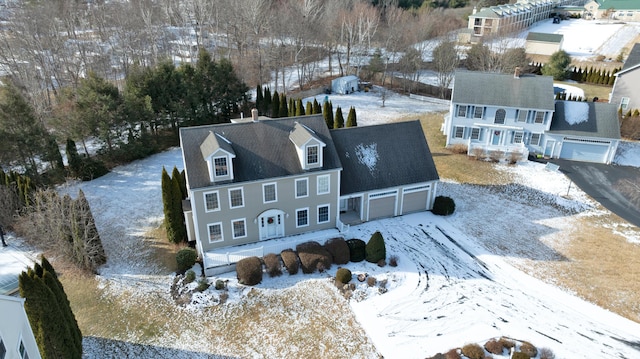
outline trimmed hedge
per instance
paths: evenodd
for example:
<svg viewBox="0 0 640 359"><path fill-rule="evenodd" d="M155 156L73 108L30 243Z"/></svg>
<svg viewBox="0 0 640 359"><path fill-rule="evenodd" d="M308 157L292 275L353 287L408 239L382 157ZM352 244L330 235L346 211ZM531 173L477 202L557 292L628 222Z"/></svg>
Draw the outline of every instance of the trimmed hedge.
<svg viewBox="0 0 640 359"><path fill-rule="evenodd" d="M287 271L290 275L294 275L298 273L299 267L299 259L297 254L291 249L285 249L280 254L285 267Z"/></svg>
<svg viewBox="0 0 640 359"><path fill-rule="evenodd" d="M270 254L265 255L263 259L264 261L267 274L271 277L273 277L282 275L282 267L280 259L277 254L272 253L268 253Z"/></svg>
<svg viewBox="0 0 640 359"><path fill-rule="evenodd" d="M352 273L349 269L345 268L339 268L336 273L336 281L345 284L349 283L352 279Z"/></svg>
<svg viewBox="0 0 640 359"><path fill-rule="evenodd" d="M530 357L532 358L537 356L538 352L537 348L533 345L530 343L526 341L525 341L521 343L520 348L520 352L522 352L526 354Z"/></svg>
<svg viewBox="0 0 640 359"><path fill-rule="evenodd" d="M236 264L236 269L238 282L241 284L252 286L260 283L262 279L262 263L258 257L252 256L254 257L250 257L242 259Z"/></svg>
<svg viewBox="0 0 640 359"><path fill-rule="evenodd" d="M449 215L454 213L455 209L455 203L453 199L449 197L443 196L437 196L434 201L432 212L437 215L441 215L444 216Z"/></svg>
<svg viewBox="0 0 640 359"><path fill-rule="evenodd" d="M350 253L349 248L346 242L343 238L338 237L329 239L324 245L325 249L332 255L332 260L333 264L341 265L349 262L350 257Z"/></svg>
<svg viewBox="0 0 640 359"><path fill-rule="evenodd" d="M530 359L530 358L527 354L520 352L514 352L511 358L514 359Z"/></svg>
<svg viewBox="0 0 640 359"><path fill-rule="evenodd" d="M365 248L366 260L371 263L377 263L381 260L386 260L386 249L384 241L382 234L377 230L371 237Z"/></svg>
<svg viewBox="0 0 640 359"><path fill-rule="evenodd" d="M473 344L467 344L461 349L462 354L470 359L484 359L485 357L485 352L483 348L479 345L475 343L471 343Z"/></svg>
<svg viewBox="0 0 640 359"><path fill-rule="evenodd" d="M331 254L322 246L318 242L310 241L296 245L296 250L300 259L301 268L303 273L308 274L315 272L317 268L322 271L330 268L332 259L331 258Z"/></svg>
<svg viewBox="0 0 640 359"><path fill-rule="evenodd" d="M346 241L349 248L350 256L350 262L360 262L365 260L366 254L365 252L366 244L365 242L359 239L350 239Z"/></svg>
<svg viewBox="0 0 640 359"><path fill-rule="evenodd" d="M192 267L196 262L197 258L197 254L194 248L187 247L178 251L176 255L177 269L177 273L183 273Z"/></svg>

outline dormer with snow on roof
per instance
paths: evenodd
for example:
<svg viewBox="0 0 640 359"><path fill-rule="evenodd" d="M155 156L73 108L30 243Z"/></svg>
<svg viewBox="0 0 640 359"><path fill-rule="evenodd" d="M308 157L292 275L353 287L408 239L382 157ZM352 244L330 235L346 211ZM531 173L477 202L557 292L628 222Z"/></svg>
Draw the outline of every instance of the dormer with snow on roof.
<svg viewBox="0 0 640 359"><path fill-rule="evenodd" d="M323 150L326 145L323 141L321 141L314 131L302 124L296 122L293 129L290 133L289 138L296 148L296 150L300 164L303 170L309 170L323 167Z"/></svg>
<svg viewBox="0 0 640 359"><path fill-rule="evenodd" d="M231 181L234 179L233 166L233 160L236 156L230 141L226 139L223 135L210 131L209 135L205 139L200 146L200 148L203 158L207 164L210 181L216 183L216 182Z"/></svg>

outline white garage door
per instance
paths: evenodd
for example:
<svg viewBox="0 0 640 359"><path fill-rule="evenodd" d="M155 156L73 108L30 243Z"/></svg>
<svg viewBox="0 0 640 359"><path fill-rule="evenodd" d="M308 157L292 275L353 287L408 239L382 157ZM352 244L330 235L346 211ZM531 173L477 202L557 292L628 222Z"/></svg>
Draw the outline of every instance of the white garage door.
<svg viewBox="0 0 640 359"><path fill-rule="evenodd" d="M609 147L609 143L600 142L582 141L578 142L568 141L563 141L561 152L559 157L562 159L590 162L595 162L602 163L606 162L606 158Z"/></svg>
<svg viewBox="0 0 640 359"><path fill-rule="evenodd" d="M391 217L395 215L395 210L397 199L397 191L392 191L394 192L390 192L375 194L369 196L369 211L368 220L373 220L378 218Z"/></svg>
<svg viewBox="0 0 640 359"><path fill-rule="evenodd" d="M425 211L427 207L427 203L430 191L430 186L426 185L428 186L424 186L406 189L403 191L402 214L405 214L414 212Z"/></svg>

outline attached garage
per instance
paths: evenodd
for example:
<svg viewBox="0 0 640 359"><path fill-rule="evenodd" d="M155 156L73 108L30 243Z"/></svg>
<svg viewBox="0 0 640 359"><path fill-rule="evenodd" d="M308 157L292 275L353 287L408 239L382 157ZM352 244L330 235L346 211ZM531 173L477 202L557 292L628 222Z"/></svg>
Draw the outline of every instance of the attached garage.
<svg viewBox="0 0 640 359"><path fill-rule="evenodd" d="M428 209L428 203L431 189L431 185L424 185L415 187L403 189L402 205L401 214L413 213L414 212L424 211Z"/></svg>
<svg viewBox="0 0 640 359"><path fill-rule="evenodd" d="M607 160L611 143L610 141L587 140L573 139L566 139L562 142L562 146L559 158L564 159L588 162L605 163Z"/></svg>
<svg viewBox="0 0 640 359"><path fill-rule="evenodd" d="M372 220L380 218L391 217L396 216L397 194L397 190L384 192L369 195L368 206L368 220Z"/></svg>

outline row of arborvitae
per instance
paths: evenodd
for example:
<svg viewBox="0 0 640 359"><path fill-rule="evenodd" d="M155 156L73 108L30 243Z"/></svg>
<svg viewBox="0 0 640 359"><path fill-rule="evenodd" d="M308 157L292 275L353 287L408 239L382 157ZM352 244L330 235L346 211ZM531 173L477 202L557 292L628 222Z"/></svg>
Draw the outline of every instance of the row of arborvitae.
<svg viewBox="0 0 640 359"><path fill-rule="evenodd" d="M61 282L58 279L55 270L45 257L42 257L41 264L35 263L33 268L29 268L19 276L19 286L20 294L25 300L24 307L42 358L78 359L82 357L82 335Z"/></svg>
<svg viewBox="0 0 640 359"><path fill-rule="evenodd" d="M341 265L350 262L360 262L366 259L369 263L376 263L381 266L385 265L386 251L384 240L380 232L375 232L367 244L359 239L352 239L334 238L330 239L323 245L313 241L302 243L296 246L296 250L288 249L281 252L279 256L273 253L265 255L263 259L256 257L250 257L240 260L236 265L238 283L246 285L255 285L261 283L264 270L271 277L282 275L283 271L283 266L290 275L297 274L300 269L307 275L316 271L323 272L329 269L332 264Z"/></svg>
<svg viewBox="0 0 640 359"><path fill-rule="evenodd" d="M173 243L187 242L187 232L182 205L182 200L187 199L186 181L184 171L180 172L175 166L172 172L171 177L163 166L161 178L162 197L164 213L164 223L166 230L168 240Z"/></svg>
<svg viewBox="0 0 640 359"><path fill-rule="evenodd" d="M484 347L476 343L466 344L462 348L452 349L445 354L439 353L426 359L459 359L463 358L472 359L479 359L492 358L492 354L499 355L509 354L511 359L528 359L532 358L547 359L554 359L555 355L549 348L543 348L539 349L527 341L522 341L518 342L514 340L504 337L497 339L491 339L485 343Z"/></svg>

